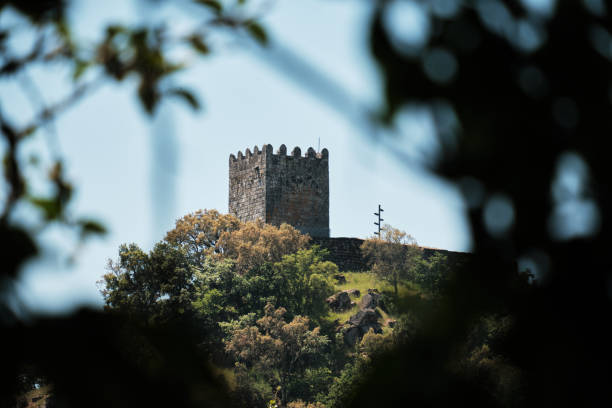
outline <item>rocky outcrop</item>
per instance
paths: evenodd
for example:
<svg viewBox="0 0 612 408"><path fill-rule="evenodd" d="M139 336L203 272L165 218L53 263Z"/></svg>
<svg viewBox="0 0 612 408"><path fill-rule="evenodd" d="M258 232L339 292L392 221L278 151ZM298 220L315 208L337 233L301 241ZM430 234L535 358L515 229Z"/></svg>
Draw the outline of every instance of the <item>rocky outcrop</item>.
<svg viewBox="0 0 612 408"><path fill-rule="evenodd" d="M348 296L354 297L356 298L360 296L360 291L357 289L349 289L344 291L350 295Z"/></svg>
<svg viewBox="0 0 612 408"><path fill-rule="evenodd" d="M348 309L356 305L356 302L351 301L351 297L356 298L360 296L360 291L357 289L349 289L342 291L335 294L325 300L333 311L343 311Z"/></svg>
<svg viewBox="0 0 612 408"><path fill-rule="evenodd" d="M344 328L344 340L348 345L353 346L360 341L363 336L371 329L373 329L374 333L381 334L382 332L382 328L379 322L379 315L372 309L365 309L360 311L351 317Z"/></svg>
<svg viewBox="0 0 612 408"><path fill-rule="evenodd" d="M356 304L352 302L350 296L346 291L342 291L335 294L326 299L326 301L330 308L335 312L347 310Z"/></svg>
<svg viewBox="0 0 612 408"><path fill-rule="evenodd" d="M385 309L383 300L382 296L377 289L368 289L368 293L362 297L360 304L360 309L364 310L365 309L375 309L376 307L380 307L384 310Z"/></svg>
<svg viewBox="0 0 612 408"><path fill-rule="evenodd" d="M337 284L344 284L347 282L346 279L345 275L340 274L337 274L333 275L333 277L336 281Z"/></svg>

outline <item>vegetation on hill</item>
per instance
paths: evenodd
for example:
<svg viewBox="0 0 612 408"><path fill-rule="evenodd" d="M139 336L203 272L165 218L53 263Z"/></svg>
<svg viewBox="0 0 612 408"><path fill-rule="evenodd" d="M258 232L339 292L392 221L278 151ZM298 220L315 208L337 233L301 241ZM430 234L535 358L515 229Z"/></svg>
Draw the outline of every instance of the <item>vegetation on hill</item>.
<svg viewBox="0 0 612 408"><path fill-rule="evenodd" d="M373 363L396 347L409 341L425 320L425 315L443 303L444 284L448 274L445 257L435 256L425 260L415 241L401 231L385 226L383 238L366 240L362 249L372 262L372 271L339 273L336 265L325 260L326 250L315 245L309 246L309 238L288 225L276 227L258 222L243 223L230 216L207 210L189 214L177 221L175 228L147 254L133 244L120 246L118 260L111 263L100 284L108 313L121 313L149 327L181 324L191 336L189 341L201 348L203 359L224 375L234 406L296 406L341 407L351 400L353 391L364 379ZM507 389L515 390L508 368L502 367L487 342L499 328L496 318L490 317L484 330L475 326L474 332L455 360L457 376L486 377L493 384L490 395L497 397L502 382ZM145 347L135 337L133 349L144 363L153 351ZM341 295L345 302L331 302Z"/></svg>

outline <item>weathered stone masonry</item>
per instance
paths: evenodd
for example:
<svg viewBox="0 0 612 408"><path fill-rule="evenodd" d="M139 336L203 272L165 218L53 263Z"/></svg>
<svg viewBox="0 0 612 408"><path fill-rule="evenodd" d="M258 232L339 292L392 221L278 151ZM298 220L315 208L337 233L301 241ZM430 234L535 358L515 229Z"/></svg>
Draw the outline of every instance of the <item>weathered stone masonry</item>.
<svg viewBox="0 0 612 408"><path fill-rule="evenodd" d="M329 252L327 259L337 265L340 271L364 271L369 270L368 259L364 257L361 250L361 246L364 241L363 239L342 237L326 238L318 237L320 238L313 238L312 243L328 250ZM452 264L469 259L470 254L433 248L428 248L422 247L423 252L422 254L425 259L428 259L435 254L441 254L447 257L448 261Z"/></svg>
<svg viewBox="0 0 612 408"><path fill-rule="evenodd" d="M237 156L230 155L229 164L229 213L236 215L241 221L252 221L260 219L269 224L276 225L287 223L301 231L315 237L329 237L329 186L328 149L323 149L320 153L316 153L313 148L309 148L304 157L297 146L289 156L285 145L281 145L276 155L270 145L263 145L261 152L256 145L252 152L247 148L244 155L239 151Z"/></svg>
<svg viewBox="0 0 612 408"><path fill-rule="evenodd" d="M314 238L313 243L329 250L329 260L337 264L341 271L357 271L369 269L367 260L363 258L360 247L364 240L356 238L330 238L329 219L329 190L328 149L323 149L319 154L309 147L304 157L297 146L288 156L286 146L282 144L275 155L272 146L268 144L262 146L261 150L255 145L253 152L246 148L245 154L238 152L237 156L231 154L229 160L229 213L236 215L242 221L253 221L259 219L269 224L276 225L287 223ZM443 250L424 248L424 254L426 258L436 253L441 253L453 260L463 259L466 254L457 253Z"/></svg>

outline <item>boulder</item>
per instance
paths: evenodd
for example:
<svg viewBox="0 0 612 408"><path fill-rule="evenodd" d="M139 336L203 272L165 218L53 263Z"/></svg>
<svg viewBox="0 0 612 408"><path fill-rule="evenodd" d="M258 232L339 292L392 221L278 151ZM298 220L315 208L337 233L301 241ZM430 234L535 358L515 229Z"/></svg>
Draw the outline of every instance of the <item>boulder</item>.
<svg viewBox="0 0 612 408"><path fill-rule="evenodd" d="M354 297L359 297L360 295L360 291L357 289L350 289L343 291L346 292L349 296Z"/></svg>
<svg viewBox="0 0 612 408"><path fill-rule="evenodd" d="M336 274L332 277L336 280L337 284L345 284L347 281L345 276L341 274Z"/></svg>
<svg viewBox="0 0 612 408"><path fill-rule="evenodd" d="M379 318L376 312L372 309L365 309L359 311L356 315L351 316L344 330L344 340L348 345L353 346L371 329L378 334L382 333L382 328L378 320Z"/></svg>
<svg viewBox="0 0 612 408"><path fill-rule="evenodd" d="M361 310L354 315L349 318L349 324L353 326L362 327L374 325L379 325L378 320L378 316L373 309L364 309L366 310Z"/></svg>
<svg viewBox="0 0 612 408"><path fill-rule="evenodd" d="M344 342L350 346L353 346L358 343L363 336L363 334L361 334L361 330L357 327L349 327L345 330L344 335Z"/></svg>
<svg viewBox="0 0 612 408"><path fill-rule="evenodd" d="M371 295L371 294L367 294L362 297L360 304L360 309L364 310L365 309L374 309L378 306L377 298Z"/></svg>
<svg viewBox="0 0 612 408"><path fill-rule="evenodd" d="M377 307L381 307L381 309L385 310L384 302L383 301L382 296L377 289L368 289L368 293L362 297L360 304L360 309L374 309Z"/></svg>
<svg viewBox="0 0 612 408"><path fill-rule="evenodd" d="M351 301L349 294L344 291L335 294L326 299L326 301L330 308L334 311L341 311L346 310L352 307L355 303Z"/></svg>

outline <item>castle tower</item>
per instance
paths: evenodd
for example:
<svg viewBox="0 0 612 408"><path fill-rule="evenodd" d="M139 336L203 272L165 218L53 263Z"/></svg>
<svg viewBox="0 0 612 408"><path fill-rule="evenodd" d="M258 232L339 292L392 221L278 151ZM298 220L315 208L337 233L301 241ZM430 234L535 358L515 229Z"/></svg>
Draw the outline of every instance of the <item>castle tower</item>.
<svg viewBox="0 0 612 408"><path fill-rule="evenodd" d="M318 155L311 146L303 157L300 148L296 146L288 156L286 146L282 144L275 155L271 144L263 145L261 152L256 145L252 153L247 147L245 154L239 151L237 157L231 154L229 161L229 213L236 215L242 221L252 221L260 219L269 224L278 225L285 223L292 225L303 233L307 233L314 237L329 237L329 190L328 149L323 149Z"/></svg>

